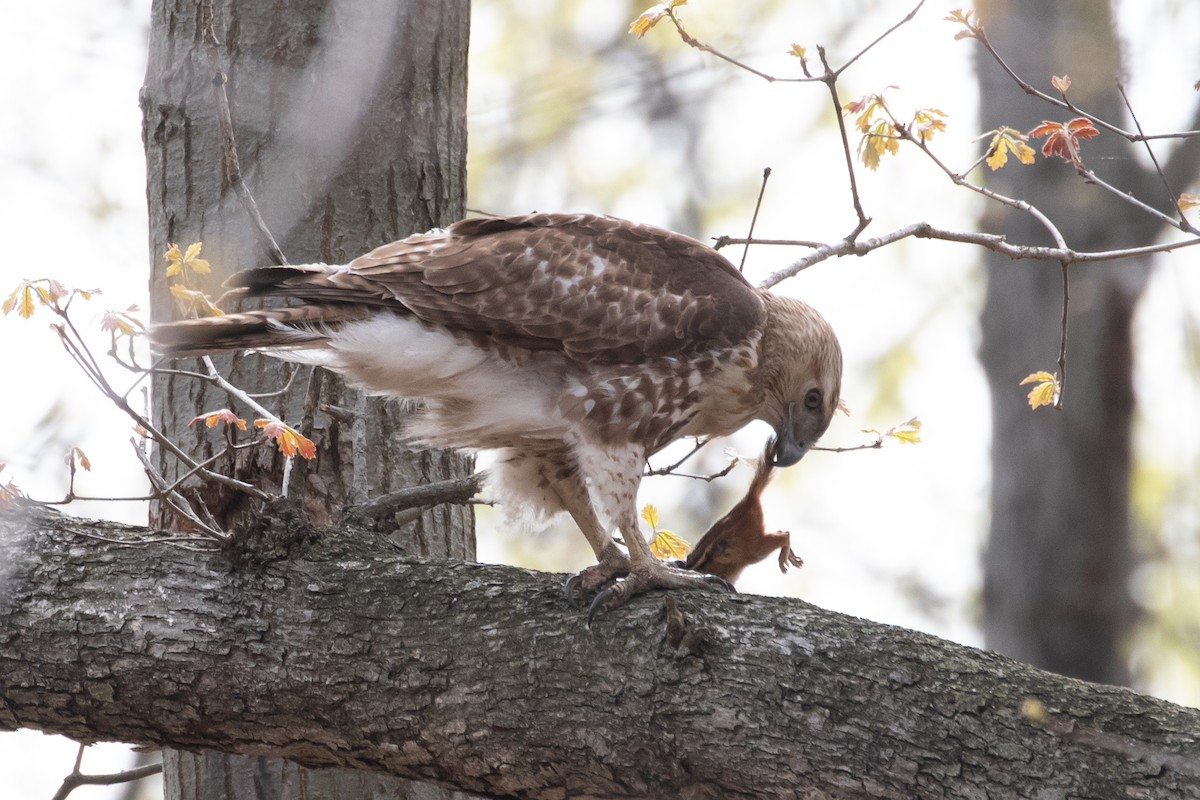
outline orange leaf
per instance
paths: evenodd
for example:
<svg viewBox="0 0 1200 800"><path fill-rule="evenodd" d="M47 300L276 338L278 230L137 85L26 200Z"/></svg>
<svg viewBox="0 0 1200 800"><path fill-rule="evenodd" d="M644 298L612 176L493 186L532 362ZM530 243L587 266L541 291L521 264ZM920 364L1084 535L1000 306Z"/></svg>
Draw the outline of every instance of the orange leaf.
<svg viewBox="0 0 1200 800"><path fill-rule="evenodd" d="M188 424L189 426L199 421L204 421L207 428L212 428L223 422L228 425L234 425L240 430L246 430L247 426L246 421L236 416L233 412L228 409L221 409L219 410L199 415L190 420Z"/></svg>
<svg viewBox="0 0 1200 800"><path fill-rule="evenodd" d="M1088 118L1078 117L1066 123L1062 123L1045 120L1027 135L1036 138L1047 137L1042 149L1043 154L1049 157L1059 157L1079 168L1083 166L1079 151L1079 139L1090 139L1100 134Z"/></svg>
<svg viewBox="0 0 1200 800"><path fill-rule="evenodd" d="M280 451L285 457L293 458L297 453L305 459L314 459L316 454L316 446L312 441L281 421L264 419L255 419L254 426L262 429L265 437L274 439Z"/></svg>
<svg viewBox="0 0 1200 800"><path fill-rule="evenodd" d="M91 466L90 461L82 449L76 446L72 448L65 457L64 462L69 465L76 463L86 471L91 471Z"/></svg>

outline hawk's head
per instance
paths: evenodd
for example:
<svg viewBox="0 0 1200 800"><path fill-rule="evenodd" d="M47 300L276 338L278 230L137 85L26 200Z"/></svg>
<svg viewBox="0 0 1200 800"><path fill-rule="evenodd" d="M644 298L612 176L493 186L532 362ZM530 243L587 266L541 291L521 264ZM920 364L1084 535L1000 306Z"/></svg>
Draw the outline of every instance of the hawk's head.
<svg viewBox="0 0 1200 800"><path fill-rule="evenodd" d="M763 394L760 417L775 428L777 441L773 465L784 467L797 463L826 430L838 406L840 396L842 365L841 347L831 327L813 308L797 300L767 294L768 314L763 335L762 356Z"/></svg>

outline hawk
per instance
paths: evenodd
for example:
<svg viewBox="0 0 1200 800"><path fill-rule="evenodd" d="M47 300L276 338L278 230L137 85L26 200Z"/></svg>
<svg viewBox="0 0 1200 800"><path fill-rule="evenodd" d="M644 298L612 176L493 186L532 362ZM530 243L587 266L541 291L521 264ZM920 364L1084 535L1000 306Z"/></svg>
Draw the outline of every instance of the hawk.
<svg viewBox="0 0 1200 800"><path fill-rule="evenodd" d="M568 593L598 591L591 610L611 608L648 589L692 586L716 579L657 561L639 528L636 497L647 457L682 436L728 435L755 419L775 428L774 466L794 465L825 431L839 402L842 361L840 346L831 327L810 305L754 287L722 256L697 240L660 228L604 216L543 213L512 217L473 218L382 246L341 266L318 264L254 268L237 273L226 283L244 294L289 299L292 306L165 324L153 331L156 348L168 356L248 349L323 364L367 391L420 401L406 435L420 445L498 451L491 484L497 498L541 518L568 511L594 551L598 561L568 582Z"/></svg>

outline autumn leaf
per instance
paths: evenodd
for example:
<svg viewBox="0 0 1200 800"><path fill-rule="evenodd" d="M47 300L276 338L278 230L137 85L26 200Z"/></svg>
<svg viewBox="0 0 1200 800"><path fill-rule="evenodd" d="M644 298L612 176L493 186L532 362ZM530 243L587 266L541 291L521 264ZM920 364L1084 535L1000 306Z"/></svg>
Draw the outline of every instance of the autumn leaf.
<svg viewBox="0 0 1200 800"><path fill-rule="evenodd" d="M1042 147L1042 153L1049 157L1059 157L1078 168L1082 168L1083 164L1080 155L1080 139L1089 139L1099 135L1099 132L1087 118L1079 117L1064 123L1045 121L1027 134L1034 138L1047 138Z"/></svg>
<svg viewBox="0 0 1200 800"><path fill-rule="evenodd" d="M1032 724L1039 725L1043 722L1046 716L1047 709L1044 703L1036 698L1027 697L1021 701L1020 710L1021 715Z"/></svg>
<svg viewBox="0 0 1200 800"><path fill-rule="evenodd" d="M964 26L966 30L960 31L954 35L955 40L966 38L977 38L978 34L977 29L978 24L974 17L974 12L970 11L963 12L961 9L954 9L942 20L946 21L953 22Z"/></svg>
<svg viewBox="0 0 1200 800"><path fill-rule="evenodd" d="M632 22L628 32L640 39L662 19L666 16L675 8L686 4L687 0L671 0L670 2L658 4L647 9Z"/></svg>
<svg viewBox="0 0 1200 800"><path fill-rule="evenodd" d="M659 559L680 559L686 556L691 546L684 540L672 532L664 529L656 532L649 544L652 554Z"/></svg>
<svg viewBox="0 0 1200 800"><path fill-rule="evenodd" d="M933 108L916 110L909 131L917 138L923 142L931 138L934 133L944 131L946 127L945 119L946 115L943 111Z"/></svg>
<svg viewBox="0 0 1200 800"><path fill-rule="evenodd" d="M204 292L190 289L181 284L172 284L169 290L172 295L183 302L188 312L198 317L222 316L224 312L214 304Z"/></svg>
<svg viewBox="0 0 1200 800"><path fill-rule="evenodd" d="M995 131L988 150L989 154L986 159L986 164L994 171L1004 166L1007 162L1010 151L1017 158L1020 163L1028 165L1034 163L1036 156L1034 149L1027 144L1027 137L1014 129L1006 127Z"/></svg>
<svg viewBox="0 0 1200 800"><path fill-rule="evenodd" d="M915 444L921 442L920 434L922 423L916 416L903 423L888 430L885 435L898 441L903 444Z"/></svg>
<svg viewBox="0 0 1200 800"><path fill-rule="evenodd" d="M235 426L240 430L244 431L248 428L246 421L238 416L228 409L219 409L219 410L202 414L195 417L188 422L189 426L199 421L203 421L206 427L211 428L215 427L221 423Z"/></svg>
<svg viewBox="0 0 1200 800"><path fill-rule="evenodd" d="M23 319L27 319L31 317L36 307L34 299L35 292L32 283L24 279L5 300L0 309L6 317L15 308Z"/></svg>
<svg viewBox="0 0 1200 800"><path fill-rule="evenodd" d="M1052 76L1051 81L1052 86L1062 95L1065 97L1067 91L1071 84L1071 79L1067 74L1061 77L1057 76Z"/></svg>
<svg viewBox="0 0 1200 800"><path fill-rule="evenodd" d="M187 247L186 251L182 252L177 244L171 243L164 256L167 262L166 277L172 277L190 271L194 273L208 273L212 271L209 262L198 257L202 246L202 242L194 242Z"/></svg>
<svg viewBox="0 0 1200 800"><path fill-rule="evenodd" d="M121 335L132 337L145 332L145 325L131 314L138 312L139 308L135 303L123 311L109 310L103 313L100 324L100 330L111 332L116 336Z"/></svg>
<svg viewBox="0 0 1200 800"><path fill-rule="evenodd" d="M659 530L658 525L659 520L657 508L651 504L645 504L641 510L642 519L649 525L654 535L649 544L652 553L659 559L681 558L690 550L690 545L684 540L669 530Z"/></svg>
<svg viewBox="0 0 1200 800"><path fill-rule="evenodd" d="M1038 371L1027 376L1019 385L1035 384L1028 394L1028 401L1032 410L1042 406L1052 405L1059 390L1059 385L1057 376L1044 371Z"/></svg>
<svg viewBox="0 0 1200 800"><path fill-rule="evenodd" d="M1186 212L1195 208L1200 207L1200 196L1188 193L1184 193L1179 196L1177 203L1179 209L1181 213Z"/></svg>
<svg viewBox="0 0 1200 800"><path fill-rule="evenodd" d="M64 459L64 463L70 466L77 464L86 471L91 471L91 465L90 461L82 449L76 446L71 448Z"/></svg>
<svg viewBox="0 0 1200 800"><path fill-rule="evenodd" d="M803 61L806 57L806 48L796 43L793 43L787 52L788 55L798 58Z"/></svg>
<svg viewBox="0 0 1200 800"><path fill-rule="evenodd" d="M316 446L312 441L284 423L278 420L256 419L253 426L263 429L264 437L274 439L281 453L288 458L292 458L298 454L306 459L314 459L316 454Z"/></svg>
<svg viewBox="0 0 1200 800"><path fill-rule="evenodd" d="M851 416L850 410L844 399L839 398L838 405L835 413L839 412L843 414L847 417Z"/></svg>

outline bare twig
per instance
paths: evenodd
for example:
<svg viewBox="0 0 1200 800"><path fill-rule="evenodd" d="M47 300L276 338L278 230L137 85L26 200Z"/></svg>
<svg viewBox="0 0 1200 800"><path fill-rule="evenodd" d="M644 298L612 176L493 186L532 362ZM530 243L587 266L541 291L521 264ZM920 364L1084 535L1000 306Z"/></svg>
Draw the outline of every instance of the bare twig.
<svg viewBox="0 0 1200 800"><path fill-rule="evenodd" d="M978 40L1001 69L1027 94L1038 98L1054 106L1085 117L1098 127L1120 136L1133 143L1158 139L1178 139L1200 136L1200 130L1181 131L1170 133L1145 135L1140 130L1136 133L1127 131L1078 107L1061 97L1055 97L1039 90L1018 75L1007 63L994 48L981 26L970 26L972 37Z"/></svg>
<svg viewBox="0 0 1200 800"><path fill-rule="evenodd" d="M1062 292L1062 309L1059 353L1058 358L1058 393L1054 403L1054 408L1062 410L1066 381L1066 364L1069 302L1069 261L1063 260L1061 264Z"/></svg>
<svg viewBox="0 0 1200 800"><path fill-rule="evenodd" d="M350 514L364 518L377 520L408 509L416 509L444 503L457 504L466 504L476 502L473 498L479 492L487 478L487 471L481 471L466 477L444 480L421 485L403 488L374 498L368 502L349 509Z"/></svg>
<svg viewBox="0 0 1200 800"><path fill-rule="evenodd" d="M763 175L762 182L746 240L741 261L739 264L739 272L744 272L744 266L749 250L749 246L753 239L753 235L759 213L765 193L767 182L771 174L771 167L766 167L763 171Z"/></svg>
<svg viewBox="0 0 1200 800"><path fill-rule="evenodd" d="M200 0L199 6L201 30L211 73L221 133L228 184L235 187L245 210L252 220L261 242L267 250L274 263L284 265L288 263L280 247L267 226L247 185L242 176L227 94L225 86L229 78L220 65L219 42L215 34L212 0Z"/></svg>
<svg viewBox="0 0 1200 800"><path fill-rule="evenodd" d="M818 45L818 53L825 71L821 78L826 85L832 102L841 140L853 205L859 222L854 230L847 236L847 241L853 241L867 226L871 220L865 214L858 191L854 161L841 103L837 89L837 73L830 70L825 49Z"/></svg>
<svg viewBox="0 0 1200 800"><path fill-rule="evenodd" d="M81 744L71 773L65 777L60 787L53 796L51 800L65 800L76 788L86 785L115 785L140 780L161 773L163 768L161 763L140 767L116 773L95 775L86 775L81 773L81 766L85 744Z"/></svg>
<svg viewBox="0 0 1200 800"><path fill-rule="evenodd" d="M694 441L692 449L676 461L668 466L660 468L651 468L648 461L642 476L644 477L659 475L668 475L675 474L675 470L695 455L712 440L712 437L697 437Z"/></svg>
<svg viewBox="0 0 1200 800"><path fill-rule="evenodd" d="M1016 260L1052 261L1058 263L1066 261L1072 264L1097 263L1168 252L1184 248L1200 245L1200 237L1145 246L1103 251L1076 251L1067 247L1050 247L1009 244L1003 235L945 230L923 222L908 225L878 237L820 245L813 253L775 272L759 284L763 288L771 287L818 263L833 257L861 256L906 237L938 240L976 245ZM796 245L811 246L810 242L782 240L757 240L758 244Z"/></svg>

